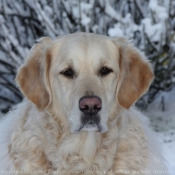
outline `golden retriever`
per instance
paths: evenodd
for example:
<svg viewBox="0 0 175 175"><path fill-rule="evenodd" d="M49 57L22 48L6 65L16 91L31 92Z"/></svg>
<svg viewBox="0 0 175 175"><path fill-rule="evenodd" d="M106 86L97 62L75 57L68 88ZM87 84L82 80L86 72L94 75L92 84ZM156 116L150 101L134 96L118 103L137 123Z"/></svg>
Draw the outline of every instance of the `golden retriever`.
<svg viewBox="0 0 175 175"><path fill-rule="evenodd" d="M0 130L0 172L3 174L69 174L104 174L108 175L139 174L166 174L165 168L164 164L155 144L154 139L149 130L147 119L133 107L135 102L148 90L149 86L153 79L153 70L150 64L139 51L135 48L124 38L111 38L101 35L86 33L77 33L59 37L53 40L47 37L43 37L33 46L25 63L19 70L16 79L20 89L25 97L22 103L9 113L1 123Z"/></svg>

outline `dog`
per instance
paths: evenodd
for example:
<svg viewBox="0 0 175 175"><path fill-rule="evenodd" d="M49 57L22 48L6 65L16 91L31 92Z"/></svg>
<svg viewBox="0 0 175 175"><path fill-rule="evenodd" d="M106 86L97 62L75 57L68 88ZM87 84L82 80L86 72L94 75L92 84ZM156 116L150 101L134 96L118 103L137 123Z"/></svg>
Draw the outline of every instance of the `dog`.
<svg viewBox="0 0 175 175"><path fill-rule="evenodd" d="M157 149L156 143L151 131L150 132L148 119L134 107L135 102L147 91L154 77L152 66L138 50L126 39L121 37L113 38L96 34L83 32L58 37L54 41L47 37L41 38L32 48L24 64L19 68L16 79L18 86L25 97L22 103L9 112L0 123L0 171L4 174L65 174L69 175L74 174L94 174L118 175L131 174L165 174L166 167L160 152Z"/></svg>

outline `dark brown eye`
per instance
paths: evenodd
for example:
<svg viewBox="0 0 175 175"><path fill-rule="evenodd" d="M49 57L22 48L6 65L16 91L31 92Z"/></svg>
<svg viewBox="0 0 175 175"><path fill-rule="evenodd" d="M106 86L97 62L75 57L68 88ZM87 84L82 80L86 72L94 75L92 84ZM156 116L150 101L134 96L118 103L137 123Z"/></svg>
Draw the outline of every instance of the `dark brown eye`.
<svg viewBox="0 0 175 175"><path fill-rule="evenodd" d="M74 74L74 71L70 68L68 69L67 69L64 71L60 73L62 74L66 77L71 78L73 78Z"/></svg>
<svg viewBox="0 0 175 175"><path fill-rule="evenodd" d="M107 75L112 72L112 69L106 67L102 67L100 71L100 75L103 76Z"/></svg>

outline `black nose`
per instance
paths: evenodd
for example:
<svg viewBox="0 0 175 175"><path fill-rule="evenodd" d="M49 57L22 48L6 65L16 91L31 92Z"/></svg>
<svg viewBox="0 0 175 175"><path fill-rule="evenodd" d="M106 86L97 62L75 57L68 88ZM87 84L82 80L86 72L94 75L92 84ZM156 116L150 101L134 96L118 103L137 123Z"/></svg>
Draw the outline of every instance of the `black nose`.
<svg viewBox="0 0 175 175"><path fill-rule="evenodd" d="M101 110L102 102L100 98L96 96L85 96L81 98L79 102L79 107L81 111L85 114L92 115L96 114Z"/></svg>

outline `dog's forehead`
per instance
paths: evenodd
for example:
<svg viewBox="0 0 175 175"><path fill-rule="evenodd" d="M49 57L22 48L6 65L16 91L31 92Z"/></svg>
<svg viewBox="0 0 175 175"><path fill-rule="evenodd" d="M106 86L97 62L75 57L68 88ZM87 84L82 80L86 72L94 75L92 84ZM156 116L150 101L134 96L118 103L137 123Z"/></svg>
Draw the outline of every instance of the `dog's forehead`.
<svg viewBox="0 0 175 175"><path fill-rule="evenodd" d="M69 35L60 39L58 39L59 43L58 55L58 59L62 62L70 61L78 64L79 63L83 64L84 63L90 62L92 66L93 63L98 63L108 61L114 61L114 57L116 57L116 54L117 50L115 46L109 37L107 37L95 34L85 34L79 33L77 34Z"/></svg>

